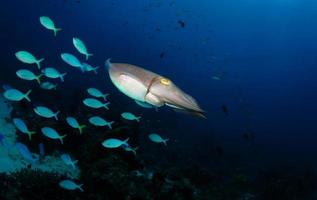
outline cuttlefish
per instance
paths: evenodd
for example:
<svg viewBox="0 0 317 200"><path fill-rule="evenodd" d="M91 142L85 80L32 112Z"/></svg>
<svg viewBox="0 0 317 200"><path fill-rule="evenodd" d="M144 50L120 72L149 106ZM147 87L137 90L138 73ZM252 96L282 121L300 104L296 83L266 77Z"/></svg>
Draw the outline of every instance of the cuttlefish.
<svg viewBox="0 0 317 200"><path fill-rule="evenodd" d="M174 84L171 80L167 78L145 69L134 65L121 63L111 63L109 58L105 64L107 70L108 70L110 78L113 84L123 93L134 100L149 104L156 107L160 107L166 105L173 108L177 111L185 112L202 117L205 117L204 112L197 103L194 98L184 92Z"/></svg>

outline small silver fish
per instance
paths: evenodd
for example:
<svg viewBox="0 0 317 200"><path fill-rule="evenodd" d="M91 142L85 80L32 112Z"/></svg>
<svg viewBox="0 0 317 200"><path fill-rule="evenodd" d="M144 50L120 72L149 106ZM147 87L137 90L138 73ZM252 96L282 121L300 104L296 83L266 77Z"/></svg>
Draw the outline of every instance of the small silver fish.
<svg viewBox="0 0 317 200"><path fill-rule="evenodd" d="M44 89L45 90L52 90L52 89L56 90L58 85L59 84L54 84L50 82L46 81L47 82L44 82L40 84L40 88Z"/></svg>
<svg viewBox="0 0 317 200"><path fill-rule="evenodd" d="M60 182L59 181L59 186L67 190L74 190L79 189L82 193L84 190L82 188L83 184L79 184L79 185L75 183L71 180L64 180Z"/></svg>
<svg viewBox="0 0 317 200"><path fill-rule="evenodd" d="M30 100L29 96L32 91L32 90L27 91L27 93L25 93L25 94L20 91L16 89L9 89L4 92L4 97L9 100L12 101L20 101L24 99L25 99L30 102L31 102L31 98Z"/></svg>

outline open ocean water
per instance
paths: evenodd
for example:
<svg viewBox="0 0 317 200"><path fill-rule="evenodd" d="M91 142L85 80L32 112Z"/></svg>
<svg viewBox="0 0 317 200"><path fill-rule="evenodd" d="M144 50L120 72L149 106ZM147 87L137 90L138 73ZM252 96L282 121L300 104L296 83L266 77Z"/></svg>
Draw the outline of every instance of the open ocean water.
<svg viewBox="0 0 317 200"><path fill-rule="evenodd" d="M310 200L317 200L317 28L317 1L308 0L94 0L1 0L0 5L0 86L0 200L104 200Z"/></svg>

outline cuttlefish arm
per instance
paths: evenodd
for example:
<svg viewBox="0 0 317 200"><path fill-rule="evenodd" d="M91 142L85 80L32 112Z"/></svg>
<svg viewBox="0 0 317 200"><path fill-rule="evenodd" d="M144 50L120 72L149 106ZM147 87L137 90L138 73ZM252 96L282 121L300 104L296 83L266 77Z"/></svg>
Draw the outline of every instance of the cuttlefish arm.
<svg viewBox="0 0 317 200"><path fill-rule="evenodd" d="M165 105L172 107L180 111L190 113L196 115L203 116L204 112L193 98L184 92L179 88L170 80L157 74L137 66L121 63L111 63L109 59L106 62L106 66L109 73L110 78L114 85L123 93L129 97L133 99L138 101L145 102L154 106L159 107Z"/></svg>

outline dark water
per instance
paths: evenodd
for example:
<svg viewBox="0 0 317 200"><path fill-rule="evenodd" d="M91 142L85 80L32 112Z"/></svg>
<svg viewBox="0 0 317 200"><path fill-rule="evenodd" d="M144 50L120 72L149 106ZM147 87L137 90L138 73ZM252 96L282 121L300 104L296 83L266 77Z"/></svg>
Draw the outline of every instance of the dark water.
<svg viewBox="0 0 317 200"><path fill-rule="evenodd" d="M120 132L120 138L130 137L134 145L140 146L136 160L117 150L114 154L123 159L134 171L138 166L164 172L162 176L167 171L187 169L186 174L195 177L196 167L209 175L197 175L197 179L212 177L200 185L192 180L193 187L206 189L202 185L220 185L216 189L202 197L180 192L184 196L159 196L157 182L151 183L153 196L134 197L132 193L100 193L103 199L232 199L316 199L316 179L313 174L317 168L316 123L317 103L317 56L317 2L310 0L305 1L293 0L262 1L242 0L186 0L180 1L164 0L111 0L27 0L8 0L0 2L1 46L1 66L0 81L4 84L9 84L24 91L33 87L32 104L16 105L19 116L38 118L30 114L33 106L43 104L55 109L61 109L63 119L70 113L85 121L93 114L80 102L87 96L85 90L89 87L96 87L110 93L111 110L107 113L97 112L119 123L115 127L128 126L129 130ZM197 100L206 113L207 120L175 112L171 108L147 109L141 108L115 88L103 66L108 57L114 62L134 64L170 78L173 82ZM44 142L50 155L57 151L68 151L77 156L84 175L80 182L87 186L87 194L70 193L57 187L56 191L72 199L94 199L89 193L99 193L91 188L104 182L85 181L91 172L87 169L96 169L94 161L112 153L94 145L108 137L71 136L63 147L51 142L39 134L33 143L22 139L30 148L35 149L40 142ZM17 78L15 72L22 67L32 70L37 68L22 63L15 58L14 53L20 50L28 50L38 57L44 57L43 66L56 68L69 74L56 92L39 90L35 82L29 83ZM72 37L80 37L94 55L88 60L91 65L101 67L97 75L90 73L83 74L59 59L62 52L72 53L84 61L84 57L77 52L72 43ZM55 38L52 32L41 26L38 18L43 15L50 16L61 30ZM169 139L167 147L151 143L146 136L152 132L156 132ZM142 123L127 123L120 118L120 112L128 111L142 116ZM258 188L244 187L238 184L227 185L238 173L248 177L247 185L256 184ZM38 129L45 124L52 124L63 129L65 122L56 123L39 120L31 125ZM105 130L89 128L90 134L100 135ZM35 198L21 193L21 199ZM115 188L114 183L107 183L109 188ZM97 149L95 154L85 148ZM57 194L53 199L63 198ZM233 189L238 191L230 196ZM88 160L89 164L80 164Z"/></svg>

